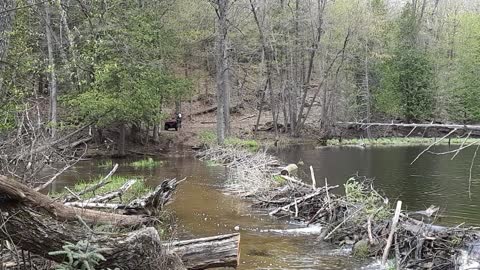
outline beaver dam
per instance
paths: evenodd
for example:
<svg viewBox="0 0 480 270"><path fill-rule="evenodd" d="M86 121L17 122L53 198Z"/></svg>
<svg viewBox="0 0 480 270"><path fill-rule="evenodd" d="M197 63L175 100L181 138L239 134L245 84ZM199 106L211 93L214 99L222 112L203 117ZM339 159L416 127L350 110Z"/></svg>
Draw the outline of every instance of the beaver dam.
<svg viewBox="0 0 480 270"><path fill-rule="evenodd" d="M192 243L192 239L206 239L225 236L234 238L241 233L240 254L237 268L242 270L261 269L383 269L380 265L390 233L397 200L402 200L402 210L384 268L393 269L397 261L397 245L400 256L398 263L413 269L431 266L435 269L448 269L454 262L461 269L476 267L474 262L467 264L466 259L475 260L478 250L475 246L475 230L467 225L480 224L480 217L478 212L480 187L474 176L471 187L472 197L468 197L468 173L473 152L463 151L453 162L450 157L426 156L413 165L409 164L424 147L352 148L316 148L306 145L279 149L273 155L263 152L251 158L252 154L232 150L228 153L211 149L204 153L203 159L211 158L218 161L201 162L188 154L155 159L157 166L139 168L130 165L138 160L83 160L62 175L42 193L50 192L50 198L60 198L54 202L79 204L96 197L100 201L108 186L114 185L113 191L117 191L131 179L139 179L129 190L104 204L97 201L97 207L116 205L116 211L126 221L123 214L129 212L131 218L153 216L153 211L160 211L160 223L153 223L160 236L160 243L169 245L180 242ZM68 237L95 236L100 240L111 239L111 232L118 237L127 236L138 228L111 229L109 225L93 226L85 219L86 226L78 218L70 221L47 220L65 230ZM147 209L131 204L133 200L142 198L163 183L178 183L175 194L161 207ZM5 268L22 269L32 261L38 269L45 269L34 253L16 247L18 252L1 254ZM119 163L118 170L108 179L109 185L86 195L81 192L109 175L115 163ZM8 230L9 236L29 240L25 247L35 247L24 230L12 225ZM278 176L282 164L299 163L297 173L284 177ZM62 251L66 243L57 243L51 248L40 252ZM312 186L310 165L314 166L315 190ZM149 187L148 192L137 192L140 183ZM299 199L316 191L320 192L303 202ZM345 183L356 172L369 178L357 177ZM165 227L173 217L177 226ZM370 215L372 241L370 241L368 223ZM325 188L325 178L328 178L328 198ZM91 228L102 230L97 234L92 234ZM108 213L111 209L91 209ZM116 176L123 178L123 182L116 183ZM76 199L65 187L80 197ZM447 227L428 225L432 223L440 224ZM4 250L15 247L4 245ZM417 247L424 239L421 250ZM424 221L421 226L415 221ZM179 183L172 179L184 180ZM228 166L215 166L222 163ZM150 229L142 232L154 232ZM61 254L56 259L62 259Z"/></svg>
<svg viewBox="0 0 480 270"><path fill-rule="evenodd" d="M290 175L290 171L296 169L295 165L281 166L275 158L265 153L253 153L243 150L219 148L212 148L199 153L200 158L223 164L232 169L229 190L252 200L254 208L263 208L271 216L281 219L293 220L309 225L320 225L322 229L316 240L332 243L340 247L350 246L352 256L378 259L381 265L398 269L455 269L463 264L464 252L474 250L478 239L478 233L476 228L459 225L454 227L435 226L432 221L440 208L432 206L423 211L409 212L402 208L402 201L391 201L374 188L372 180L364 177L352 177L343 186L343 191L334 193L335 189L341 189L338 185L329 185L326 179L317 179L311 166L309 184L296 177Z"/></svg>

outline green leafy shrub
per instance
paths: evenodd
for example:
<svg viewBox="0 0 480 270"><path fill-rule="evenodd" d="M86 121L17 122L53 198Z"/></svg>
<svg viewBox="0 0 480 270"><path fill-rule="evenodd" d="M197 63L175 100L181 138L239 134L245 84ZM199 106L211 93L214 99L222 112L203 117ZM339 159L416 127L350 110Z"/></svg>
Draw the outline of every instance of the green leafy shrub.
<svg viewBox="0 0 480 270"><path fill-rule="evenodd" d="M346 198L349 203L363 206L363 216L368 216L374 214L374 220L381 220L386 219L390 217L390 213L389 208L383 197L377 192L373 189L372 185L365 181L360 181L353 177L348 180L344 186Z"/></svg>

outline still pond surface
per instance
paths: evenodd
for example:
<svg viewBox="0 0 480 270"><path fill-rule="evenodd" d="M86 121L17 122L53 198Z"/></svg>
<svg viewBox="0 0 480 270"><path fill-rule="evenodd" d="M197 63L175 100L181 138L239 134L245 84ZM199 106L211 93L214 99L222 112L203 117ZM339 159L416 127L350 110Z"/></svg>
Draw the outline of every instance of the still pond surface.
<svg viewBox="0 0 480 270"><path fill-rule="evenodd" d="M117 170L117 175L137 176L146 178L152 186L167 178L188 178L179 187L173 202L169 207L176 215L178 226L178 237L184 239L236 232L235 227L242 233L240 269L359 269L370 263L346 256L343 251L316 241L315 233L319 228L303 228L297 224L291 224L268 217L264 212L252 211L246 201L221 192L228 172L222 167L212 167L187 155L180 154L174 157L163 158L164 163L160 167L149 170L137 170L127 165L128 161ZM480 225L480 167L474 164L470 198L468 181L474 148L461 152L454 160L450 160L451 156L439 156L425 155L412 165L409 164L425 147L404 147L360 148L352 147L318 148L308 145L302 145L271 151L283 161L295 163L303 161L299 174L308 179L310 164L314 167L317 179L328 179L329 184L344 184L349 177L356 174L374 178L374 185L380 189L392 200L401 199L410 211L423 210L432 204L440 206L442 210L439 222L443 224L458 224L463 222L473 225ZM58 190L79 180L94 178L100 174L107 174L109 169L97 166L99 161L87 161L79 164L74 169L63 176L52 188ZM441 151L454 149L442 146L435 149Z"/></svg>

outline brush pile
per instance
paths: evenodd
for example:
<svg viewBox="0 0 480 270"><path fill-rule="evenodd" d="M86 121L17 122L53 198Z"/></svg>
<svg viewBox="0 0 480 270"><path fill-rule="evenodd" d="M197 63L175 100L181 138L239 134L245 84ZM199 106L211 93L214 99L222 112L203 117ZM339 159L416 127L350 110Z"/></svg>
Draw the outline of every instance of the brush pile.
<svg viewBox="0 0 480 270"><path fill-rule="evenodd" d="M291 176L281 175L279 169L265 165L275 159L269 157L268 162L251 161L247 160L254 155L240 155L232 149L223 152L221 148L216 148L203 155L204 160L213 158L215 162L226 164L233 172L234 178L238 175L236 170L252 171L257 170L264 170L263 174L251 179L246 179L248 173L236 181L246 181L250 184L242 186L243 190L251 186L250 197L254 198L254 207L267 209L270 216L303 222L307 224L320 224L323 228L318 240L331 242L341 246L348 246L352 247L353 254L358 257L382 258L382 264L389 264L397 269L458 269L462 252L466 251L467 247L475 244L478 238L477 232L472 228L463 228L459 226L454 228L441 227L410 217L412 213L393 209L387 199L374 189L372 180L361 177L355 177L348 180L344 186L344 196L339 196L340 191L334 192L339 186L330 186L326 183L320 187L315 184L315 178L312 172L312 185L307 184L299 179ZM420 214L429 218L434 215L438 208L430 208ZM245 164L245 167L238 164ZM260 192L258 187L262 187Z"/></svg>
<svg viewBox="0 0 480 270"><path fill-rule="evenodd" d="M232 147L225 148L216 146L216 147L209 148L197 154L198 158L214 164L221 164L230 169L229 175L228 188L230 192L238 193L243 196L252 196L261 193L270 191L271 187L275 185L275 182L271 175L278 171L279 162L265 151L253 152L243 149Z"/></svg>

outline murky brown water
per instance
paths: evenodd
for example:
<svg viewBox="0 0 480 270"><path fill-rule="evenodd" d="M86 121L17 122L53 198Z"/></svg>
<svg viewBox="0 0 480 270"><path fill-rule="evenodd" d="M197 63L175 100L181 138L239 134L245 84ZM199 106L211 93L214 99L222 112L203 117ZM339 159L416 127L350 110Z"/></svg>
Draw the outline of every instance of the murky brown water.
<svg viewBox="0 0 480 270"><path fill-rule="evenodd" d="M150 170L134 170L125 160L117 172L118 175L140 176L146 178L153 186L166 178L188 178L179 187L173 202L169 207L176 215L179 227L178 238L191 238L236 232L234 227L239 226L241 235L241 264L239 269L357 269L366 263L347 256L339 250L317 241L315 234L307 234L308 230L315 231L319 228L311 228L306 231L299 224L291 224L273 219L261 212L253 212L249 207L249 203L234 196L222 193L222 188L228 172L222 167L211 167L189 156L165 158L163 166ZM468 177L472 152L467 151L458 156L456 160L451 161L446 157L426 157L421 159L414 165L408 165L423 147L373 148L362 149L350 148L328 148L316 149L310 146L295 146L275 152L281 159L288 162L297 162L301 159L306 165L300 169L306 173L309 165L313 165L318 179L327 177L330 184L343 184L349 176L357 173L376 178L375 182L378 187L385 190L386 195L394 199L401 198L411 210L420 210L433 203L443 208L441 223L457 223L465 221L471 224L480 224L480 184L477 173L472 185L472 200L468 196ZM107 174L110 169L97 167L99 160L82 162L56 182L52 189L58 190L79 180L92 178L100 174Z"/></svg>

